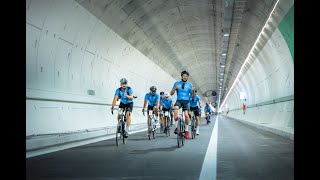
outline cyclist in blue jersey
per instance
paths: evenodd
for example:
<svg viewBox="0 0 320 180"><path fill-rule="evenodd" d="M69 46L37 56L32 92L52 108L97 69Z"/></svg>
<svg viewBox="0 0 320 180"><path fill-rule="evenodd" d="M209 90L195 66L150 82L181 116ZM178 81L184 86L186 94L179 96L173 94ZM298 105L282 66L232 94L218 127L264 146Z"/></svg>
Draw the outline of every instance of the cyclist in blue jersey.
<svg viewBox="0 0 320 180"><path fill-rule="evenodd" d="M197 90L195 89L190 98L190 111L194 111L194 114L196 118L196 123L197 127L196 131L196 135L199 135L200 121L200 117L201 113L199 116L199 108L203 108L202 107L200 100L201 100L199 96L195 93L197 93ZM199 107L198 105L199 103Z"/></svg>
<svg viewBox="0 0 320 180"><path fill-rule="evenodd" d="M159 106L160 104L159 108L161 111L160 107L162 103L162 101L164 101L165 100L164 93L162 90L160 93L160 102ZM163 113L162 115L160 112L159 116L160 114L160 119L162 120ZM161 124L162 129L164 127L162 121Z"/></svg>
<svg viewBox="0 0 320 180"><path fill-rule="evenodd" d="M182 71L181 74L181 81L179 81L175 82L170 93L172 95L174 95L175 92L177 92L177 99L175 104L174 105L174 115L175 127L176 127L174 132L176 135L178 131L177 127L178 113L179 108L183 107L182 108L183 111L185 116L185 135L186 139L189 139L189 134L188 130L189 122L190 119L188 113L189 109L189 105L190 93L191 95L193 89L193 85L190 83L186 81L188 81L189 73L186 71Z"/></svg>
<svg viewBox="0 0 320 180"><path fill-rule="evenodd" d="M165 92L164 94L165 100L161 101L163 102L160 101L160 110L164 112L164 111L168 111L170 114L170 109L174 107L174 104L168 92ZM165 121L164 116L161 116L162 122L162 124L165 126L163 127L166 127L166 119ZM165 131L165 128L164 129L163 133L167 133Z"/></svg>
<svg viewBox="0 0 320 180"><path fill-rule="evenodd" d="M113 101L111 107L112 113L118 99L120 99L121 102L120 103L119 108L123 108L127 107L129 110L126 114L127 119L125 128L125 132L124 136L128 137L131 123L131 115L133 107L133 92L131 88L132 87L127 86L127 79L123 78L120 81L120 83L121 87L116 89ZM120 120L120 116L118 113L117 119Z"/></svg>
<svg viewBox="0 0 320 180"><path fill-rule="evenodd" d="M161 103L164 99L165 100L164 92L162 90L160 93L160 106L161 104Z"/></svg>
<svg viewBox="0 0 320 180"><path fill-rule="evenodd" d="M149 113L148 109L149 110L153 110L154 111L156 123L157 123L158 119L158 109L160 98L159 94L156 93L157 88L155 86L151 86L150 88L150 92L145 95L144 103L142 111L144 112L147 105L148 104L147 112ZM149 124L148 122L150 121L149 116L147 118L147 125Z"/></svg>
<svg viewBox="0 0 320 180"><path fill-rule="evenodd" d="M209 118L208 120L210 123L210 116L212 112L212 111L208 103L207 102L205 107L204 111L205 109L205 114L209 113L209 117L208 115Z"/></svg>

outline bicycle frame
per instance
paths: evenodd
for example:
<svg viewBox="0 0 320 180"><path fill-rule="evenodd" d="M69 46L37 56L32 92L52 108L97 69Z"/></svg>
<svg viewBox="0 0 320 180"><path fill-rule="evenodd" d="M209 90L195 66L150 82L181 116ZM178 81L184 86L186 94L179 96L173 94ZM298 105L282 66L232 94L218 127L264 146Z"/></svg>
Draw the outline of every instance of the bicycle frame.
<svg viewBox="0 0 320 180"><path fill-rule="evenodd" d="M165 129L166 133L166 135L167 137L171 135L170 130L170 125L171 121L169 111L164 111L164 116L166 123Z"/></svg>
<svg viewBox="0 0 320 180"><path fill-rule="evenodd" d="M117 125L116 134L116 145L119 146L118 135L119 133L120 137L119 135L119 140L122 139L124 145L125 144L127 143L127 138L125 138L124 134L125 132L126 118L127 120L126 113L128 110L128 108L118 108L118 115L120 115L120 118Z"/></svg>
<svg viewBox="0 0 320 180"><path fill-rule="evenodd" d="M154 140L155 138L155 132L156 128L154 116L155 116L154 113L154 111L152 110L148 110L148 114L149 118L148 123L148 132L149 140L151 140L151 133L153 137Z"/></svg>
<svg viewBox="0 0 320 180"><path fill-rule="evenodd" d="M185 118L184 114L182 110L182 109L181 107L178 111L178 128L177 139L178 147L180 147L184 145L185 131Z"/></svg>
<svg viewBox="0 0 320 180"><path fill-rule="evenodd" d="M190 116L191 122L190 120L191 124L191 134L193 140L195 138L197 125L196 124L196 117L194 112L195 110L194 111L190 111Z"/></svg>

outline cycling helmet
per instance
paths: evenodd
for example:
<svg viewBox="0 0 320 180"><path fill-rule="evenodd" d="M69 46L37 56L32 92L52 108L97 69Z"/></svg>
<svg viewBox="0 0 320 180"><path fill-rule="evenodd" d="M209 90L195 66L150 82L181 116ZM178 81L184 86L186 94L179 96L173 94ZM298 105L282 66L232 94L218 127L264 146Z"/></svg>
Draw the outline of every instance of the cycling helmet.
<svg viewBox="0 0 320 180"><path fill-rule="evenodd" d="M170 96L168 92L165 92L164 95L164 97L169 97Z"/></svg>
<svg viewBox="0 0 320 180"><path fill-rule="evenodd" d="M120 81L121 84L127 84L127 79L126 78L122 78Z"/></svg>
<svg viewBox="0 0 320 180"><path fill-rule="evenodd" d="M150 92L151 91L155 92L157 89L155 86L151 86L150 88Z"/></svg>
<svg viewBox="0 0 320 180"><path fill-rule="evenodd" d="M188 72L184 70L184 71L181 72L181 77L183 74L187 74L189 77L189 73Z"/></svg>
<svg viewBox="0 0 320 180"><path fill-rule="evenodd" d="M164 95L164 94L163 90L161 93L160 91L160 95Z"/></svg>

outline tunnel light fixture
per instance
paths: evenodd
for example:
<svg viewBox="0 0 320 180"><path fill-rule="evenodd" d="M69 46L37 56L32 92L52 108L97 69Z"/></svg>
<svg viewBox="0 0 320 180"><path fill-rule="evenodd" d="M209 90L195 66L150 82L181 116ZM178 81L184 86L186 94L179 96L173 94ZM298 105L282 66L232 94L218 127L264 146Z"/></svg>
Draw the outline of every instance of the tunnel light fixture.
<svg viewBox="0 0 320 180"><path fill-rule="evenodd" d="M266 27L269 21L270 20L267 20L264 25L259 34L258 37L255 42L248 54L237 75L232 85L223 101L220 107L220 108L223 107L224 104L230 93L235 85L239 80L240 73L241 75L242 73L242 72L246 64L250 58L249 57L255 48L262 34L262 33ZM277 1L274 6L272 10L267 19L270 19L272 14L273 14L275 9L277 6L279 2L279 0L277 0Z"/></svg>
<svg viewBox="0 0 320 180"><path fill-rule="evenodd" d="M224 66L226 65L221 65L222 68L226 67Z"/></svg>
<svg viewBox="0 0 320 180"><path fill-rule="evenodd" d="M223 73L220 74L223 75Z"/></svg>
<svg viewBox="0 0 320 180"><path fill-rule="evenodd" d="M227 32L225 35L224 33L224 37L228 37L229 35Z"/></svg>
<svg viewBox="0 0 320 180"><path fill-rule="evenodd" d="M226 56L226 53L223 53L222 56Z"/></svg>

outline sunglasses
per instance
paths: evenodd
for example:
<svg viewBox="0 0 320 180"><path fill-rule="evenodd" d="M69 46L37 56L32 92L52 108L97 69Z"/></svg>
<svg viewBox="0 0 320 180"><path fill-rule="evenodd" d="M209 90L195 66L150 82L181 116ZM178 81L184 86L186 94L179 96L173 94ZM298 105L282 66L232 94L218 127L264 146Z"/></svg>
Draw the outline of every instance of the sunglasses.
<svg viewBox="0 0 320 180"><path fill-rule="evenodd" d="M184 89L185 85L185 83L182 84L182 89Z"/></svg>
<svg viewBox="0 0 320 180"><path fill-rule="evenodd" d="M156 91L151 91L152 93L156 93Z"/></svg>

